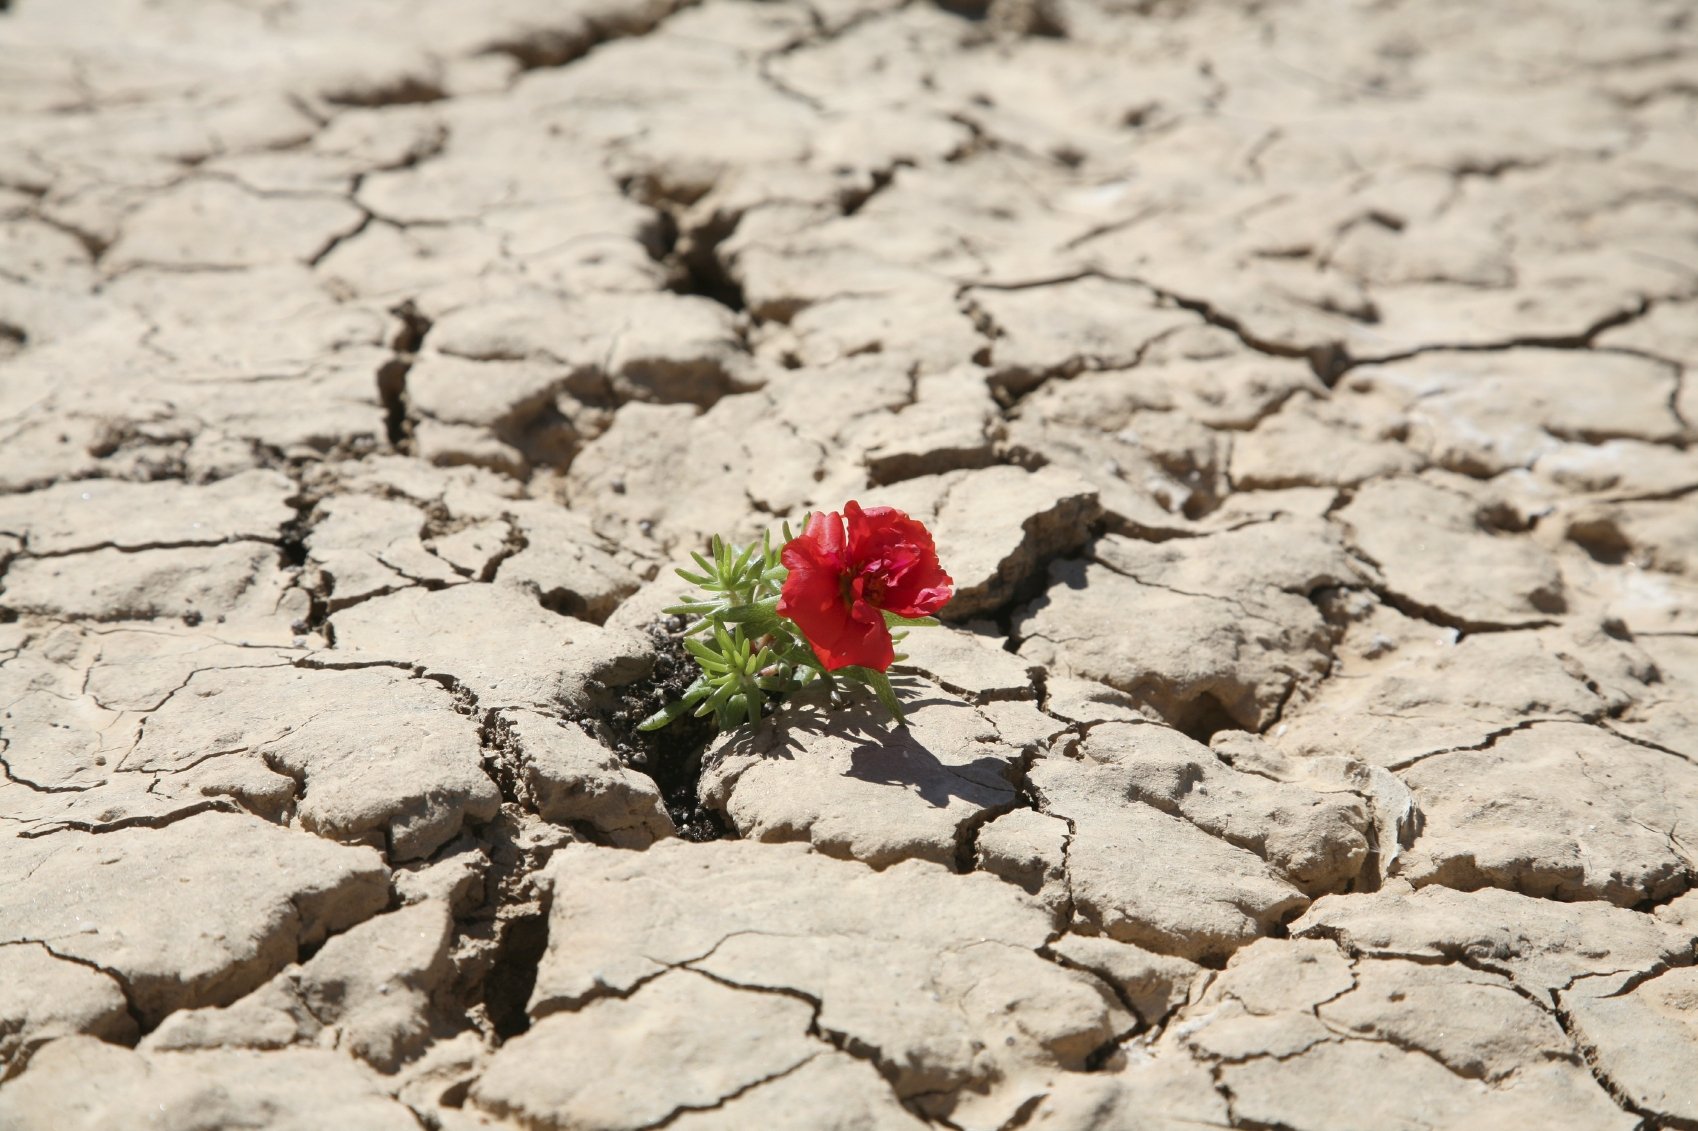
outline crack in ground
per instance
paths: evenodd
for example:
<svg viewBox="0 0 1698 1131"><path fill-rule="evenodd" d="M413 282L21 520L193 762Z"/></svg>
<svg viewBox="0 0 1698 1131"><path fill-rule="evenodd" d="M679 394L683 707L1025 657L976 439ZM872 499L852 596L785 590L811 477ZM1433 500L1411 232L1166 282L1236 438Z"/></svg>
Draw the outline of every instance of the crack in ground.
<svg viewBox="0 0 1698 1131"><path fill-rule="evenodd" d="M90 969L110 979L117 987L124 1000L126 1010L139 1036L148 1034L150 1029L137 1005L131 984L127 977L117 969L101 965L89 959L55 950L50 944L51 940L21 938L2 945L34 944L40 947L55 959Z"/></svg>
<svg viewBox="0 0 1698 1131"><path fill-rule="evenodd" d="M215 547L248 543L276 545L278 540L255 535L237 535L230 537L212 540L187 540L132 543L105 542L51 551L21 551L16 556L16 560L51 560L111 550L126 554L144 553L149 551Z"/></svg>
<svg viewBox="0 0 1698 1131"><path fill-rule="evenodd" d="M187 803L183 809L163 814L144 814L107 821L90 821L78 819L49 818L44 825L31 826L18 832L19 839L35 839L67 831L77 831L93 835L98 835L135 828L162 829L183 820L211 811L231 813L248 812L232 798L220 796Z"/></svg>
<svg viewBox="0 0 1698 1131"><path fill-rule="evenodd" d="M1560 999L1555 1006L1544 1006L1573 1046L1580 1061L1588 1070L1598 1085L1622 1111L1642 1119L1641 1127L1658 1131L1698 1131L1698 1122L1656 1112L1642 1106L1628 1096L1624 1087L1616 1082L1600 1064L1596 1046L1584 1040L1571 1012L1561 1004Z"/></svg>
<svg viewBox="0 0 1698 1131"><path fill-rule="evenodd" d="M1578 333L1569 335L1531 335L1483 343L1435 344L1419 346L1390 354L1356 357L1342 355L1342 365L1329 385L1335 383L1338 377L1359 366L1388 364L1435 352L1495 353L1527 348L1570 350L1588 350L1594 348L1595 339L1607 331L1636 321L1648 314L1655 304L1655 300L1645 297L1636 305L1603 317Z"/></svg>
<svg viewBox="0 0 1698 1131"><path fill-rule="evenodd" d="M682 1105L660 1120L634 1129L634 1131L660 1131L686 1115L693 1113L720 1110L749 1092L787 1077L811 1063L823 1053L815 1052L789 1068L739 1087L709 1105Z"/></svg>
<svg viewBox="0 0 1698 1131"><path fill-rule="evenodd" d="M1640 747L1672 756L1690 764L1698 764L1698 760L1689 755L1649 740L1625 733L1611 726L1609 719L1583 720L1604 730L1613 736Z"/></svg>
<svg viewBox="0 0 1698 1131"><path fill-rule="evenodd" d="M604 15L591 7L565 6L558 10L570 17L579 16L579 23L564 27L534 28L516 37L496 40L483 47L481 54L509 56L518 65L521 79L525 72L568 66L603 44L625 38L635 38L650 34L662 26L673 16L696 5L700 0L683 0L670 8L665 4L626 6L608 6Z"/></svg>
<svg viewBox="0 0 1698 1131"><path fill-rule="evenodd" d="M389 311L401 323L389 343L393 355L379 367L376 376L378 396L385 412L385 434L392 450L402 454L411 454L413 421L409 413L406 379L433 324L419 309L412 299L406 299Z"/></svg>
<svg viewBox="0 0 1698 1131"><path fill-rule="evenodd" d="M1512 734L1546 724L1579 723L1590 723L1587 719L1570 716L1550 716L1522 720L1494 730L1475 743L1426 752L1386 765L1387 769L1396 775L1430 759L1453 754L1485 751L1494 747L1498 741Z"/></svg>
<svg viewBox="0 0 1698 1131"><path fill-rule="evenodd" d="M1381 601L1406 617L1457 633L1458 642L1467 635L1530 630L1560 626L1561 621L1547 618L1508 622L1473 620L1415 600L1400 593L1383 580L1383 568L1379 562L1351 542L1346 541L1346 552L1370 568L1363 586L1375 594ZM1341 494L1340 507L1350 501Z"/></svg>
<svg viewBox="0 0 1698 1131"><path fill-rule="evenodd" d="M807 1004L813 1012L808 1034L841 1052L872 1066L886 1082L900 1103L902 1098L897 1090L900 1076L899 1066L890 1062L882 1050L851 1034L823 1027L819 1020L824 1004L824 999L792 987L760 986L744 984L699 968L693 964L704 960L706 956L682 964L684 968L728 988L748 992L772 994L791 998Z"/></svg>

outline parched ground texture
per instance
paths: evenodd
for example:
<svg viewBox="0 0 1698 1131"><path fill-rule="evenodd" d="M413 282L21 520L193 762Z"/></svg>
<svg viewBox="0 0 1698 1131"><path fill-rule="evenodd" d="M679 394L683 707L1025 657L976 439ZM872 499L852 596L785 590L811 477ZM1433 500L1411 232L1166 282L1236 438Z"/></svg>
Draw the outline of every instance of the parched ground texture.
<svg viewBox="0 0 1698 1131"><path fill-rule="evenodd" d="M14 0L0 8L0 1126L21 1131L109 1128L711 1129L1698 1128L1698 12L1682 0L1280 0L577 0ZM745 733L637 741L630 722L679 684L670 566L714 531L740 537L850 499L901 506L930 524L959 587L945 627L916 633L900 685L911 725L805 694Z"/></svg>

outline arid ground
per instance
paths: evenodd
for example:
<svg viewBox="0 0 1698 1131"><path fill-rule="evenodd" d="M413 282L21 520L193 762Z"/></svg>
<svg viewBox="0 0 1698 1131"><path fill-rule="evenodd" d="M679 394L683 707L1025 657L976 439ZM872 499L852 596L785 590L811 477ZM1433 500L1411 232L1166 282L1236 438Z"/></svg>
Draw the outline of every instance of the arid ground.
<svg viewBox="0 0 1698 1131"><path fill-rule="evenodd" d="M563 0L0 0L0 1125L8 1129L669 1131L1685 1129L1698 1119L1698 9L1683 0ZM677 638L675 567L716 532L742 540L849 500L900 507L930 525L958 594L895 673L910 725L810 690L741 732L632 729L690 678Z"/></svg>

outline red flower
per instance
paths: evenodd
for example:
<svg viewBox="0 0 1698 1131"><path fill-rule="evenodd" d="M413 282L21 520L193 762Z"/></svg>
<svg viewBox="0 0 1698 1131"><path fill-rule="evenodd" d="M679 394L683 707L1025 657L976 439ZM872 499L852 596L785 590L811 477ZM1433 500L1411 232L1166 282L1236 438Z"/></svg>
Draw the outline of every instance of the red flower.
<svg viewBox="0 0 1698 1131"><path fill-rule="evenodd" d="M788 572L776 611L798 625L827 671L857 665L884 672L894 660L893 641L880 610L911 618L931 615L950 600L954 582L940 566L931 536L922 524L894 507L861 508L850 500L842 517L836 512L812 514L803 532L785 545L781 558Z"/></svg>

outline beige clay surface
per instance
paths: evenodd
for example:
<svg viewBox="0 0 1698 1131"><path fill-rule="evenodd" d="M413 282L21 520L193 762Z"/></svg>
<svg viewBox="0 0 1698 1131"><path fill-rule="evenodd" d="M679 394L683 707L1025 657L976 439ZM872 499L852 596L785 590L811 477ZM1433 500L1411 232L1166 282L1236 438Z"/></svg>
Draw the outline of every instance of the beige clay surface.
<svg viewBox="0 0 1698 1131"><path fill-rule="evenodd" d="M461 1131L1072 1131L1698 1129L1698 12L1687 0L228 0L0 0L0 1126L12 1131L265 1128ZM630 728L681 671L660 612L680 591L670 569L714 532L740 539L850 499L899 506L931 526L958 595L896 673L910 724L807 692L745 732L640 740Z"/></svg>

